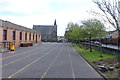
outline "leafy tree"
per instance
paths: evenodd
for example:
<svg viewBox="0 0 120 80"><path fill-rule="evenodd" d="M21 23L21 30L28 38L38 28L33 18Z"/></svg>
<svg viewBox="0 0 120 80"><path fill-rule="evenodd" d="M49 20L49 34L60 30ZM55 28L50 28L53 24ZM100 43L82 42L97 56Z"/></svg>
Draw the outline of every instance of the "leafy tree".
<svg viewBox="0 0 120 80"><path fill-rule="evenodd" d="M99 37L97 38L104 37L106 35L106 31L103 23L102 24L99 20L95 19L90 19L82 21L82 24L84 25L82 25L85 30L86 34L85 32L85 37L88 38L89 38L90 34L92 38Z"/></svg>
<svg viewBox="0 0 120 80"><path fill-rule="evenodd" d="M92 52L91 42L91 38L93 38L97 37L102 38L104 35L105 37L105 31L106 33L105 29L104 24L99 21L100 20L94 19L87 19L89 20L82 21L82 24L84 25L82 25L85 30L85 37L90 39L90 52Z"/></svg>
<svg viewBox="0 0 120 80"><path fill-rule="evenodd" d="M94 13L101 16L104 16L107 20L118 32L118 48L119 50L120 42L120 1L118 0L95 0L93 1L96 5L97 3L98 8L105 14L103 15L99 13L95 12Z"/></svg>
<svg viewBox="0 0 120 80"><path fill-rule="evenodd" d="M80 27L78 24L68 23L68 25L66 29L65 36L66 39L77 40L84 40L85 38L89 38L91 36L93 38L97 37L101 37L105 36L105 31L106 33L105 29L104 24L99 21L100 20L94 19L90 19L82 21L82 25Z"/></svg>

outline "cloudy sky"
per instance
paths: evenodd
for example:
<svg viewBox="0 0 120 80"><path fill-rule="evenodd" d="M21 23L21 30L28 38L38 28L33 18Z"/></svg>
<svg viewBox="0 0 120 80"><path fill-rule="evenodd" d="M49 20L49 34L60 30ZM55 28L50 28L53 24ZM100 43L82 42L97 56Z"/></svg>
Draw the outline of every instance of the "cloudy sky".
<svg viewBox="0 0 120 80"><path fill-rule="evenodd" d="M32 28L34 23L34 25L52 25L54 24L54 20L56 19L58 27L58 35L59 35L63 36L68 23L70 22L79 23L80 23L81 20L83 20L93 17L86 11L94 10L98 10L97 6L91 1L93 0L0 0L0 19L9 21L14 23L20 25L30 28Z"/></svg>

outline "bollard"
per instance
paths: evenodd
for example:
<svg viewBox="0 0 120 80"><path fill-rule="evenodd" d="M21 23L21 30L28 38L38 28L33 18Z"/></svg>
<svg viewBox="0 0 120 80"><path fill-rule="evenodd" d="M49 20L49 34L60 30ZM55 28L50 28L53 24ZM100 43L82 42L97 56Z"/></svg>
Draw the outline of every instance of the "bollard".
<svg viewBox="0 0 120 80"><path fill-rule="evenodd" d="M13 51L15 50L15 47L14 43L10 43L10 50Z"/></svg>

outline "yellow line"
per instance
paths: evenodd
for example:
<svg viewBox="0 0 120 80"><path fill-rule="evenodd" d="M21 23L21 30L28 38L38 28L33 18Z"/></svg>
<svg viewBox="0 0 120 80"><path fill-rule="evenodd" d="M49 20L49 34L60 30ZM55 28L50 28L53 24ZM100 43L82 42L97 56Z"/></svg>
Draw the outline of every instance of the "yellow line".
<svg viewBox="0 0 120 80"><path fill-rule="evenodd" d="M72 71L73 80L75 80L75 76L73 67L72 62L72 61L70 53L69 48L68 46L69 58Z"/></svg>
<svg viewBox="0 0 120 80"><path fill-rule="evenodd" d="M0 59L1 60L2 60L13 57L19 55L25 54L25 53L33 51L39 49L39 48L31 50L21 53L10 56Z"/></svg>
<svg viewBox="0 0 120 80"><path fill-rule="evenodd" d="M16 62L24 59L32 55L34 55L40 52L41 52L41 51L34 53L24 57L11 62L7 64L5 64L1 66L0 67L4 67L8 65ZM48 47L48 48L41 50L43 51L42 52L46 50L51 47Z"/></svg>
<svg viewBox="0 0 120 80"><path fill-rule="evenodd" d="M34 61L29 64L28 64L24 67L16 72L9 76L8 78L11 78L18 73L22 71L26 68L33 64L34 63L41 59L47 55L56 48L53 48L53 49L44 55L40 57ZM58 47L58 46L57 45L57 47Z"/></svg>
<svg viewBox="0 0 120 80"><path fill-rule="evenodd" d="M58 53L57 55L52 62L48 67L42 76L40 80L42 80L45 76L49 70L51 66L52 66L59 55L63 47L62 45L62 47Z"/></svg>

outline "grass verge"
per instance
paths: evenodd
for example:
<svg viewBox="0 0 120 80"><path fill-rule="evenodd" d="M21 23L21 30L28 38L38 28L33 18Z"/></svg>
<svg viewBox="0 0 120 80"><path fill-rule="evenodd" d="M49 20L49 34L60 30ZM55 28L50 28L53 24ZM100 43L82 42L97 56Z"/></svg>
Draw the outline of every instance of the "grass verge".
<svg viewBox="0 0 120 80"><path fill-rule="evenodd" d="M118 72L119 74L120 69L119 64L120 66L118 56L117 55L113 55L109 53L106 53L102 52L102 56L104 57L100 57L100 51L96 50L93 49L91 53L89 49L90 48L83 46L85 45L77 44L72 43L73 47L75 48L77 52L81 54L93 67L105 77L109 80L120 80L119 76ZM100 72L97 68L98 65L103 65L111 67L114 67L114 70L110 71L102 72ZM116 68L117 67L119 68Z"/></svg>
<svg viewBox="0 0 120 80"><path fill-rule="evenodd" d="M100 57L100 51L95 50L93 49L91 53L89 49L86 50L84 46L84 48L80 48L82 46L83 47L83 45L78 44L74 44L72 43L73 46L76 50L78 52L81 54L90 62L101 60L104 60L110 58L118 58L116 57L118 56L107 53L102 52L102 56L104 57Z"/></svg>

